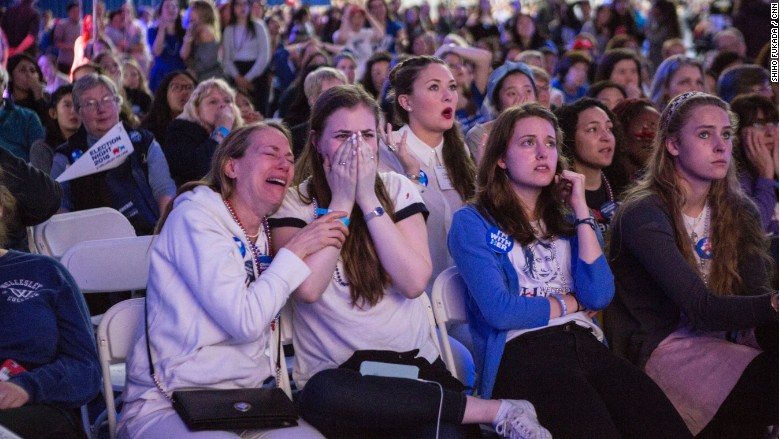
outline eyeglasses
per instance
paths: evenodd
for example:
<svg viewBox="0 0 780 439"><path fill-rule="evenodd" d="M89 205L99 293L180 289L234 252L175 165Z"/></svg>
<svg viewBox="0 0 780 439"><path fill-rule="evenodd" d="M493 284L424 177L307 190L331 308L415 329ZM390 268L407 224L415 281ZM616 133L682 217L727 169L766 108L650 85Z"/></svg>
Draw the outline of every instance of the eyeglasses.
<svg viewBox="0 0 780 439"><path fill-rule="evenodd" d="M172 83L169 85L169 89L174 92L178 93L179 92L185 91L189 92L193 90L194 90L194 85L189 83L184 84L182 83Z"/></svg>
<svg viewBox="0 0 780 439"><path fill-rule="evenodd" d="M99 107L109 107L115 105L119 103L121 99L118 96L110 95L98 100L89 100L85 101L80 104L80 108L85 110L91 112L97 111Z"/></svg>

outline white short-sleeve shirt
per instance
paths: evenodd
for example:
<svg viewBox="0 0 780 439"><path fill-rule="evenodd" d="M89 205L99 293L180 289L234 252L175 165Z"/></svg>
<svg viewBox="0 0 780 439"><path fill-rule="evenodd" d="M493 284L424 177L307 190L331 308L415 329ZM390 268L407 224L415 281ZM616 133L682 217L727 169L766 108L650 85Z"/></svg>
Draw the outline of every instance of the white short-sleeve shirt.
<svg viewBox="0 0 780 439"><path fill-rule="evenodd" d="M409 300L389 286L385 290L384 296L375 306L359 305L353 306L349 286L340 285L333 277L320 299L310 304L294 301L293 314L295 361L293 376L297 385L302 388L310 377L322 370L336 368L347 360L358 350L388 350L404 352L419 348L419 355L432 363L439 355L431 336L426 309L420 299ZM396 173L379 173L390 198L394 201L396 223L417 213L428 214L419 192L411 181ZM313 204L305 204L301 201L296 188L290 188L280 209L274 214L272 222L273 227L288 226L302 227L315 219ZM343 264L340 259L337 264L342 280L348 280ZM309 179L300 185L301 193L308 195Z"/></svg>

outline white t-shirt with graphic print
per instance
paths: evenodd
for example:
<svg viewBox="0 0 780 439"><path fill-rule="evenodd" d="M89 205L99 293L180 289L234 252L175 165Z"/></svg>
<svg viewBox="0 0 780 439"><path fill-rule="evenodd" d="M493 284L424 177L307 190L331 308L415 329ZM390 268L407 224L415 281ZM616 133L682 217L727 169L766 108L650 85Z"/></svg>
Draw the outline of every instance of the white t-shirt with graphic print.
<svg viewBox="0 0 780 439"><path fill-rule="evenodd" d="M519 295L529 297L548 297L556 293L561 295L573 293L573 278L571 270L571 246L569 240L555 238L551 240L535 240L527 246L516 244L508 254L510 260L517 273L520 288ZM584 311L574 313L570 310L566 316L554 318L548 322L548 326L562 325L570 321L574 321L581 326L592 329L595 336L602 342L603 332ZM545 327L511 330L507 332L507 342L528 332L545 328ZM552 305L554 315L559 308L557 302Z"/></svg>

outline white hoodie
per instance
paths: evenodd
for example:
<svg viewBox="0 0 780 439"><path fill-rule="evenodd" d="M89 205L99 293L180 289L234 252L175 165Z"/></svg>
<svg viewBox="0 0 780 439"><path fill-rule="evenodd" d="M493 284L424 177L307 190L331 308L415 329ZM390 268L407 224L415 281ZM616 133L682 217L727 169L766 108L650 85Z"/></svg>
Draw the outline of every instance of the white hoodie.
<svg viewBox="0 0 780 439"><path fill-rule="evenodd" d="M230 388L259 387L275 370L267 348L270 324L290 295L310 273L308 266L292 252L282 248L262 275L250 284L246 268L252 257L245 235L232 218L224 204L221 195L203 185L178 197L162 231L151 249L151 266L147 292L148 321L155 372L166 392L189 387ZM161 395L150 377L143 319L136 330L136 341L127 361L127 380L124 405L118 431L120 437L130 437L146 427L146 415L158 410L172 409L170 402ZM268 242L259 237L257 245L261 252L267 253Z"/></svg>

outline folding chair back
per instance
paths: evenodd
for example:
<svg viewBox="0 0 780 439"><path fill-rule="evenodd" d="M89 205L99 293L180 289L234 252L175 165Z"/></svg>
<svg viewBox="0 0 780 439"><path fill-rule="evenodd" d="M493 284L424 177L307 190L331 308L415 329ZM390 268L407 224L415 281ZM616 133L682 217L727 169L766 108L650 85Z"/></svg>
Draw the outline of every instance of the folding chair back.
<svg viewBox="0 0 780 439"><path fill-rule="evenodd" d="M30 243L29 247L33 252L59 258L73 245L83 241L110 238L131 237L136 236L135 231L128 219L117 210L106 207L97 208L54 215L48 221L28 229L28 239Z"/></svg>
<svg viewBox="0 0 780 439"><path fill-rule="evenodd" d="M146 288L149 272L151 248L154 236L133 237L93 240L76 243L62 255L61 263L67 268L83 293L126 291L131 290L142 290Z"/></svg>

